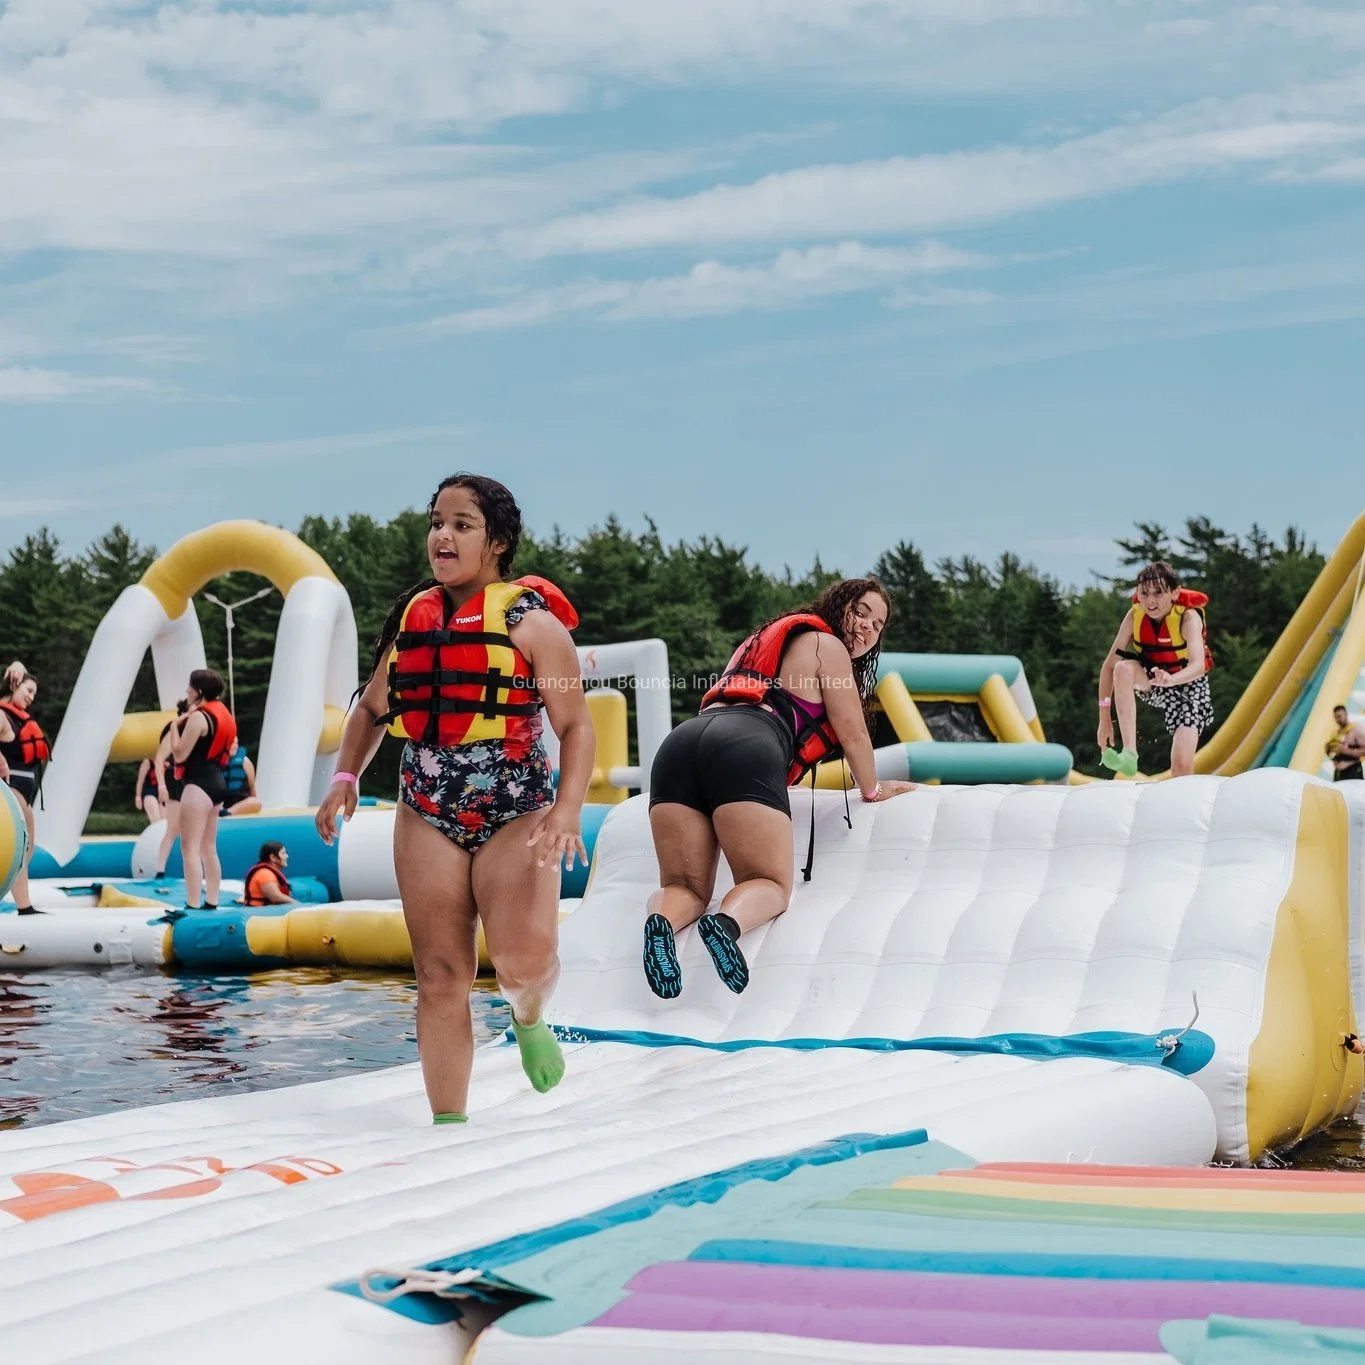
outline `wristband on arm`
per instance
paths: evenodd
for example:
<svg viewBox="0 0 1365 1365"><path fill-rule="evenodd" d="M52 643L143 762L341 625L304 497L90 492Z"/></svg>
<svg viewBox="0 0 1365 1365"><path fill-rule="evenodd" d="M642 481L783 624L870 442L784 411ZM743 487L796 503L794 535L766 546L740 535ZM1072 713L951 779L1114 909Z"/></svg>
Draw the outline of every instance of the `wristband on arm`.
<svg viewBox="0 0 1365 1365"><path fill-rule="evenodd" d="M358 787L358 777L353 773L342 771L338 771L334 773L332 781L334 784L338 782L346 782Z"/></svg>
<svg viewBox="0 0 1365 1365"><path fill-rule="evenodd" d="M865 793L860 790L860 799L865 803L873 803L877 802L881 794L881 785L879 780L870 795Z"/></svg>
<svg viewBox="0 0 1365 1365"><path fill-rule="evenodd" d="M1112 697L1106 697L1099 699L1098 704L1100 709L1109 709L1112 704Z"/></svg>

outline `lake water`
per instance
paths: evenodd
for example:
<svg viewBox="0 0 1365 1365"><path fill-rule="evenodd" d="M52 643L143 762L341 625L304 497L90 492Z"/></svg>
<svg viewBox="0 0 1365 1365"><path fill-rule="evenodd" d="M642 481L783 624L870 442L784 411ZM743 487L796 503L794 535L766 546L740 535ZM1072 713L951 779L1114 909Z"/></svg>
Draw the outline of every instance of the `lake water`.
<svg viewBox="0 0 1365 1365"><path fill-rule="evenodd" d="M411 975L359 974L322 968L299 968L239 977L178 976L129 968L100 971L69 970L27 974L0 974L0 1128L59 1121L137 1105L270 1088L415 1061L415 984ZM501 1033L511 1022L507 1005L490 989L474 993L475 1031L480 1038Z"/></svg>

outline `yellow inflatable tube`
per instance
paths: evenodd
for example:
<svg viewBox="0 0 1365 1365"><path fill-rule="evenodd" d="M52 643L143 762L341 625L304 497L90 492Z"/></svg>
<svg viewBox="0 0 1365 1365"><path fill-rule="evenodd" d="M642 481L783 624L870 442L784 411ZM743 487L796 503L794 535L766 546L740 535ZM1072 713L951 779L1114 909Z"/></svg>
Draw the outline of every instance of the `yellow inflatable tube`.
<svg viewBox="0 0 1365 1365"><path fill-rule="evenodd" d="M21 870L28 852L27 827L18 801L6 784L0 784L0 896L5 895Z"/></svg>
<svg viewBox="0 0 1365 1365"><path fill-rule="evenodd" d="M180 617L190 606L192 597L216 576L237 570L263 575L285 596L302 577L319 577L337 583L335 572L317 552L288 531L253 520L225 521L185 536L152 564L142 576L141 585L154 594L172 621ZM136 762L154 756L162 728L175 717L172 711L127 713L110 746L107 762ZM317 752L324 754L337 751L346 713L331 705L324 707L324 722Z"/></svg>
<svg viewBox="0 0 1365 1365"><path fill-rule="evenodd" d="M343 905L299 906L280 916L252 915L246 922L247 946L252 954L265 958L284 959L296 965L346 966L410 971L413 966L411 944L401 908L395 906L351 907ZM491 971L481 923L477 942L480 971Z"/></svg>
<svg viewBox="0 0 1365 1365"><path fill-rule="evenodd" d="M1194 1211L1299 1214L1365 1214L1365 1193L1346 1193L1245 1188L1210 1189L1206 1186L1188 1189L1165 1187L1129 1188L1105 1185L1064 1185L932 1176L900 1178L893 1183L896 1189L968 1195L975 1199L993 1198L1101 1207L1145 1208Z"/></svg>
<svg viewBox="0 0 1365 1365"><path fill-rule="evenodd" d="M1289 712L1355 604L1365 550L1365 512L1351 526L1228 717L1195 758L1196 772L1230 776L1247 769L1267 744L1276 727Z"/></svg>

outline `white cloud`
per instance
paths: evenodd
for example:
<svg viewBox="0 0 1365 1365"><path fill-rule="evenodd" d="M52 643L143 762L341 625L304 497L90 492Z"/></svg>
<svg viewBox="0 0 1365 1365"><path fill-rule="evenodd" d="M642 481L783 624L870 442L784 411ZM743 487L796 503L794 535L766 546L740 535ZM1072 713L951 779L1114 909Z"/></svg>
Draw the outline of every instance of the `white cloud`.
<svg viewBox="0 0 1365 1365"><path fill-rule="evenodd" d="M723 186L675 199L652 199L561 219L510 241L534 254L614 252L700 243L754 241L848 233L894 233L928 231L1001 219L1024 212L1209 172L1321 152L1365 140L1365 123L1313 120L1216 123L1206 115L1203 127L1172 119L1110 131L1042 147L1015 146L804 168L773 174L747 185Z"/></svg>
<svg viewBox="0 0 1365 1365"><path fill-rule="evenodd" d="M995 301L997 297L993 292L983 289L939 288L927 290L899 286L888 295L885 301L890 308L945 307L977 306Z"/></svg>
<svg viewBox="0 0 1365 1365"><path fill-rule="evenodd" d="M183 468L187 463L198 467L221 467L300 460L321 460L370 451L376 452L451 438L463 434L466 428L452 425L431 425L385 429L363 432L193 446L149 455L136 462L136 470L166 467Z"/></svg>
<svg viewBox="0 0 1365 1365"><path fill-rule="evenodd" d="M132 376L94 376L77 374L67 371L28 366L0 367L0 403L41 403L75 398L114 397L154 392L156 385L149 379Z"/></svg>
<svg viewBox="0 0 1365 1365"><path fill-rule="evenodd" d="M91 508L94 504L88 500L58 497L39 498L0 499L0 520L16 520L50 515Z"/></svg>
<svg viewBox="0 0 1365 1365"><path fill-rule="evenodd" d="M1288 180L1312 180L1352 184L1357 183L1365 183L1365 157L1355 157L1331 162L1306 173L1283 172L1278 178Z"/></svg>
<svg viewBox="0 0 1365 1365"><path fill-rule="evenodd" d="M633 281L588 281L519 296L503 303L454 313L425 324L429 329L466 332L529 326L572 314L590 313L608 321L714 316L745 310L789 307L809 300L875 289L908 276L984 267L995 264L989 257L929 241L907 248L873 247L855 240L803 250L787 249L761 265L733 265L717 260L702 261L685 273Z"/></svg>

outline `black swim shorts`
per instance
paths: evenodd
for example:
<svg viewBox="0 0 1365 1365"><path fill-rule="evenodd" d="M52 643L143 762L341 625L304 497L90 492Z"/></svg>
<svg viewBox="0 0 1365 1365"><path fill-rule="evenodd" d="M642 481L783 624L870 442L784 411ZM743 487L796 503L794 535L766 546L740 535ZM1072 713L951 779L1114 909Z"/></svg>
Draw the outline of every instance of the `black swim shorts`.
<svg viewBox="0 0 1365 1365"><path fill-rule="evenodd" d="M791 731L775 714L750 704L713 707L673 729L658 749L651 768L650 804L679 803L709 816L717 807L734 802L754 802L791 815L786 778L794 754Z"/></svg>

